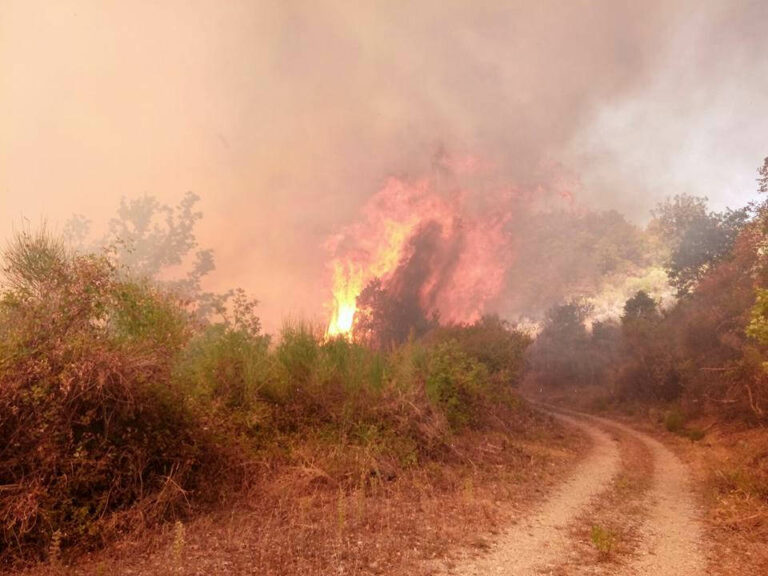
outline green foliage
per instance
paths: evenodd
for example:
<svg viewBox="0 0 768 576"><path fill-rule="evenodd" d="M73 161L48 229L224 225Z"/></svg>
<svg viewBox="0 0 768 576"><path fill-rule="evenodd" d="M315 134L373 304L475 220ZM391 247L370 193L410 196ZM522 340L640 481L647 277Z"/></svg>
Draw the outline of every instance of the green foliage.
<svg viewBox="0 0 768 576"><path fill-rule="evenodd" d="M679 195L660 203L654 213L655 221L651 226L658 229L670 249L667 271L672 285L676 287L679 295L689 294L706 272L717 262L729 254L738 235L750 218L750 212L748 208L737 210L727 210L721 213L709 212L707 208L706 199L687 195Z"/></svg>
<svg viewBox="0 0 768 576"><path fill-rule="evenodd" d="M276 352L277 360L285 372L285 376L291 386L306 386L313 383L312 378L317 364L321 346L318 333L311 325L300 322L285 324L280 335L280 340Z"/></svg>
<svg viewBox="0 0 768 576"><path fill-rule="evenodd" d="M430 352L426 388L428 399L443 411L452 429L456 430L471 424L476 424L484 386L487 386L489 377L487 368L477 360L466 354L455 340L438 343Z"/></svg>
<svg viewBox="0 0 768 576"><path fill-rule="evenodd" d="M451 325L437 328L427 337L427 341L447 341L454 340L464 352L484 365L492 376L508 384L517 384L522 376L525 365L525 353L532 340L528 335L514 329L506 322L495 316L489 315L472 324L466 325Z"/></svg>
<svg viewBox="0 0 768 576"><path fill-rule="evenodd" d="M689 428L685 428L682 433L692 441L698 441L704 438L706 435L705 431L698 428L691 427Z"/></svg>
<svg viewBox="0 0 768 576"><path fill-rule="evenodd" d="M145 345L151 348L167 350L171 352L179 351L188 340L190 335L189 317L176 297L159 289L146 281L135 282L121 281L114 284L114 309L110 317L110 327L114 333L114 337L121 341Z"/></svg>
<svg viewBox="0 0 768 576"><path fill-rule="evenodd" d="M750 311L750 320L746 330L747 335L756 340L761 344L768 345L768 289L758 288L755 292L755 303Z"/></svg>
<svg viewBox="0 0 768 576"><path fill-rule="evenodd" d="M217 324L206 327L189 342L175 368L175 378L188 389L193 398L220 401L227 407L233 409L249 409L259 396L269 385L268 377L271 363L268 353L268 338L233 329L224 324Z"/></svg>
<svg viewBox="0 0 768 576"><path fill-rule="evenodd" d="M683 430L685 423L685 418L679 409L674 408L667 412L664 418L664 425L667 430L674 433L678 433Z"/></svg>
<svg viewBox="0 0 768 576"><path fill-rule="evenodd" d="M624 312L622 316L622 321L625 325L633 322L642 321L653 321L659 319L658 303L643 290L637 292L634 296L627 300L624 307Z"/></svg>

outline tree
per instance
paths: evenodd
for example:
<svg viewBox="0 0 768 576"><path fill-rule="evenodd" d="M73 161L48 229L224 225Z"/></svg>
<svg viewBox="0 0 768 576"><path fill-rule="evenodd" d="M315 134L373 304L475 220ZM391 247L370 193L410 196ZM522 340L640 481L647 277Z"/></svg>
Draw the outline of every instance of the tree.
<svg viewBox="0 0 768 576"><path fill-rule="evenodd" d="M531 362L538 379L544 386L557 387L568 384L577 385L591 383L594 375L588 352L590 341L585 323L592 309L589 304L573 301L551 308L547 313L542 330L532 348Z"/></svg>
<svg viewBox="0 0 768 576"><path fill-rule="evenodd" d="M438 325L438 316L434 313L431 318L426 315L415 295L398 296L386 287L379 278L374 278L363 289L357 299L357 308L352 331L355 339L376 348L388 348L404 342L410 337L419 337Z"/></svg>
<svg viewBox="0 0 768 576"><path fill-rule="evenodd" d="M189 191L177 206L173 207L159 203L156 198L147 195L130 200L123 198L115 218L110 220L107 240L122 247L117 254L119 263L125 266L137 276L156 279L169 272L171 268L182 265L192 256L193 262L183 278L171 282L188 292L199 292L201 278L215 268L211 249L192 252L197 246L195 227L203 214L195 209L200 197Z"/></svg>
<svg viewBox="0 0 768 576"><path fill-rule="evenodd" d="M768 193L768 156L764 160L763 164L758 170L760 177L758 180L758 191L761 193Z"/></svg>
<svg viewBox="0 0 768 576"><path fill-rule="evenodd" d="M627 300L624 307L624 312L622 316L622 322L626 323L642 319L647 320L653 320L658 318L658 305L656 301L648 295L646 291L640 290L634 296Z"/></svg>
<svg viewBox="0 0 768 576"><path fill-rule="evenodd" d="M677 289L679 296L689 295L704 274L715 263L729 254L739 233L750 217L750 209L728 210L719 213L707 211L707 198L684 195L678 195L659 204L653 213L654 219L650 227L657 230L670 251L666 267L671 284Z"/></svg>
<svg viewBox="0 0 768 576"><path fill-rule="evenodd" d="M664 319L658 310L658 304L645 291L640 291L625 302L621 328L624 360L619 379L622 396L650 400L671 400L677 398L681 392L681 378L676 368L669 340L669 335L663 324Z"/></svg>
<svg viewBox="0 0 768 576"><path fill-rule="evenodd" d="M201 317L208 317L214 314L226 316L228 303L234 298L242 300L243 292L232 290L220 295L202 290L202 279L215 269L212 249L199 250L195 230L203 215L197 208L200 196L188 191L177 206L164 205L154 197L147 195L132 199L122 198L116 216L109 221L108 232L92 244L87 241L90 235L91 222L82 215L75 215L64 225L63 236L67 242L83 253L96 252L107 249L111 252L113 262L125 275L161 284L186 299ZM251 300L249 305L254 306L256 301Z"/></svg>
<svg viewBox="0 0 768 576"><path fill-rule="evenodd" d="M132 276L145 279L160 280L165 284L191 295L197 295L200 291L200 280L215 268L212 250L208 249L193 252L198 245L195 235L195 228L203 213L195 209L200 197L189 191L177 206L162 204L155 197L147 195L132 199L122 198L116 216L110 219L108 232L92 246L88 244L91 222L82 215L75 215L65 224L63 235L66 240L82 252L94 252L107 247L113 252L115 264ZM177 272L187 264L180 279Z"/></svg>

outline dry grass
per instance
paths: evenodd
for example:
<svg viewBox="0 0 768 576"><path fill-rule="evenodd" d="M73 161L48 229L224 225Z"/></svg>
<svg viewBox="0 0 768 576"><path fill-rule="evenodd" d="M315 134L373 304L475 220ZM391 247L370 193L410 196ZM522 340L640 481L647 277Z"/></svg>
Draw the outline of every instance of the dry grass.
<svg viewBox="0 0 768 576"><path fill-rule="evenodd" d="M763 573L768 565L768 429L746 429L703 421L694 423L699 429L710 428L704 439L696 443L680 440L676 443L694 472L697 483L706 503L707 524L714 547L710 559L710 573L714 575L751 575Z"/></svg>
<svg viewBox="0 0 768 576"><path fill-rule="evenodd" d="M483 548L483 535L497 531L517 513L536 502L574 463L579 453L578 442L547 417L531 417L528 433L517 441L502 432L469 433L457 438L453 448L461 455L448 462L428 464L393 478L373 473L350 489L344 489L316 460L311 464L262 471L250 492L234 505L205 514L182 527L171 525L124 540L100 552L86 556L66 570L68 574L247 574L276 575L280 574L427 575L438 565L450 564L453 553L464 547ZM32 575L44 574L47 568L41 566L26 573ZM306 457L312 462L311 448L304 447Z"/></svg>
<svg viewBox="0 0 768 576"><path fill-rule="evenodd" d="M555 574L562 575L578 573L601 574L614 574L618 566L625 565L635 552L640 541L640 530L645 517L644 510L653 470L652 458L647 447L638 438L612 427L610 432L619 445L621 460L621 472L613 481L609 490L605 493L571 525L571 537L574 547L568 560L556 568Z"/></svg>

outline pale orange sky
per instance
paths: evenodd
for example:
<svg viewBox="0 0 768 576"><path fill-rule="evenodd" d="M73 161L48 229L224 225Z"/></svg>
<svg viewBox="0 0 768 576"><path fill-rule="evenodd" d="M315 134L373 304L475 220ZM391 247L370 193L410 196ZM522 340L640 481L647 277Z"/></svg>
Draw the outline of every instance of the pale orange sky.
<svg viewBox="0 0 768 576"><path fill-rule="evenodd" d="M708 195L717 207L740 204L754 196L755 169L768 152L768 36L764 31L768 3L743 1L551 2L396 2L206 1L0 0L0 238L25 219L35 223L44 217L56 227L75 212L101 222L114 213L120 197L147 193L173 204L189 189L202 196L201 245L215 248L218 269L213 285L242 285L262 301L262 313L269 328L287 313L315 315L326 297L323 240L355 217L356 211L389 174L421 174L439 146L494 158L511 181L525 184L533 179L530 166L557 161L582 178L586 202L622 209L641 221L656 200L679 191Z"/></svg>

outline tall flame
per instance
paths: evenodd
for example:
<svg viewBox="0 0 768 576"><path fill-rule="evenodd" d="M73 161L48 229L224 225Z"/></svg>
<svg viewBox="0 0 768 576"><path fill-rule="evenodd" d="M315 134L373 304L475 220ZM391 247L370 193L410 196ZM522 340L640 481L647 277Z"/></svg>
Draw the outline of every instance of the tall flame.
<svg viewBox="0 0 768 576"><path fill-rule="evenodd" d="M442 320L450 322L471 322L479 318L502 289L506 272L514 257L514 219L524 213L520 208L532 204L533 196L510 187L474 190L461 188L451 179L452 175L488 168L486 164L472 160L464 162L443 159L438 176L412 181L391 178L367 203L358 222L345 228L327 242L333 258L330 263L333 297L327 335L351 337L354 329L358 297L371 280L377 277L385 288L417 299L419 308L427 315L437 313Z"/></svg>
<svg viewBox="0 0 768 576"><path fill-rule="evenodd" d="M356 300L363 287L363 271L353 262L334 261L333 266L333 296L334 300L332 317L327 330L327 336L332 337L351 334L356 306Z"/></svg>
<svg viewBox="0 0 768 576"><path fill-rule="evenodd" d="M391 179L369 202L364 209L362 221L345 229L329 243L337 254L331 263L333 288L332 314L327 331L327 336L351 335L357 308L356 301L367 282L376 277L386 280L390 279L405 254L409 240L422 222L431 218L446 219L450 212L445 200L432 193L428 179L412 183Z"/></svg>

